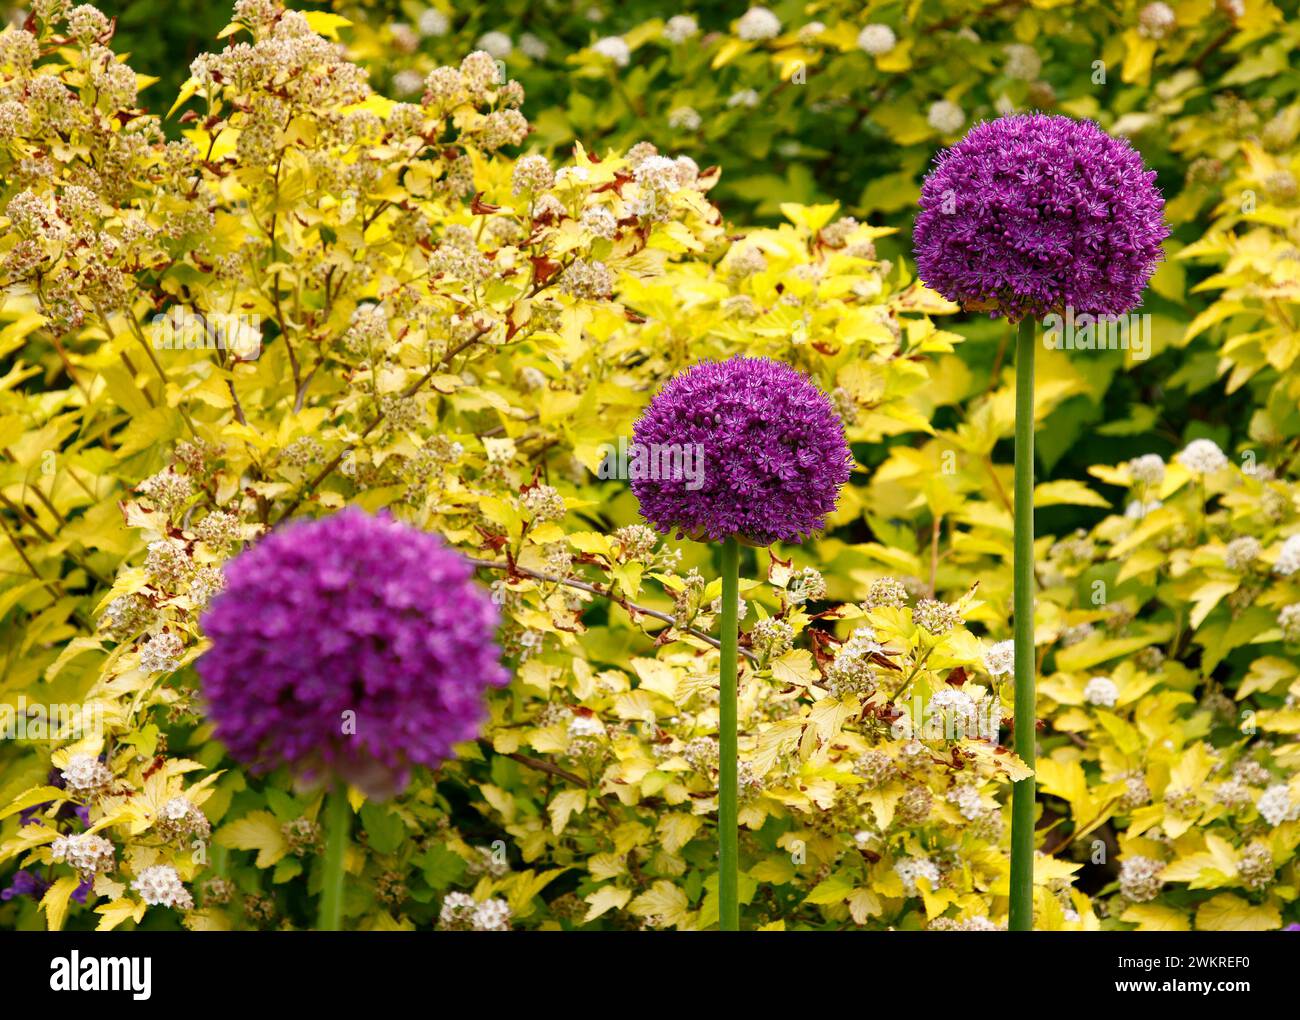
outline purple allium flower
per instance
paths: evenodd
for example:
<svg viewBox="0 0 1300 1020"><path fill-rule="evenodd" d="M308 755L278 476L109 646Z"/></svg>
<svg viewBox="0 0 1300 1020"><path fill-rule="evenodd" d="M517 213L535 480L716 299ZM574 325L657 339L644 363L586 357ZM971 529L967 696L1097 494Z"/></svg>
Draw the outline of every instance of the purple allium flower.
<svg viewBox="0 0 1300 1020"><path fill-rule="evenodd" d="M323 773L335 775L379 797L404 788L412 765L436 767L452 754L452 744L474 738L484 716L483 689L508 683L493 636L499 617L487 594L472 582L471 567L437 537L387 518L350 508L332 516L279 529L227 564L227 589L215 599L200 621L213 646L196 664L218 735L234 757L261 769L287 766L309 779Z"/></svg>
<svg viewBox="0 0 1300 1020"><path fill-rule="evenodd" d="M668 381L634 426L633 455L661 468L674 451L697 451L702 459L691 472L630 470L632 489L639 500L643 516L664 533L675 529L697 538L717 541L734 535L761 546L778 540L796 542L824 527L825 517L834 510L841 486L847 481L852 463L841 422L829 398L806 377L786 364L762 358L734 357L724 362L701 362Z"/></svg>
<svg viewBox="0 0 1300 1020"><path fill-rule="evenodd" d="M976 125L957 145L940 153L923 186L913 242L919 275L928 286L967 308L1018 319L1027 315L1037 318L1072 307L1075 313L1122 315L1136 306L1161 254L1161 242L1168 234L1154 171L1145 170L1140 155L1124 140L1112 137L1092 122L1039 114L1006 116Z"/></svg>

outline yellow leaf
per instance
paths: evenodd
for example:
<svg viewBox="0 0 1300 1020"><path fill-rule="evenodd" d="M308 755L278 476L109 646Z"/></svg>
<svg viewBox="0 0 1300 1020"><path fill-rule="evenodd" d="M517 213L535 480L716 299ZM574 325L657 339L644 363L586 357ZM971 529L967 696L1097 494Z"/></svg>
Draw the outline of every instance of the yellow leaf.
<svg viewBox="0 0 1300 1020"><path fill-rule="evenodd" d="M1257 931L1278 929L1281 925L1281 918L1277 907L1271 903L1255 905L1233 894L1223 893L1202 904L1196 912L1196 929L1201 930L1224 931Z"/></svg>
<svg viewBox="0 0 1300 1020"><path fill-rule="evenodd" d="M570 818L574 813L584 811L586 804L586 794L584 790L564 790L557 794L551 801L548 807L552 820L552 830L555 835L561 834L567 825Z"/></svg>
<svg viewBox="0 0 1300 1020"><path fill-rule="evenodd" d="M339 40L339 28L351 26L352 22L348 19L336 14L320 11L306 11L301 13L313 31L330 39Z"/></svg>
<svg viewBox="0 0 1300 1020"><path fill-rule="evenodd" d="M590 922L611 909L621 909L627 904L631 897L631 890L611 885L601 887L597 892L585 896L585 902L589 903L589 908L584 918L584 922Z"/></svg>
<svg viewBox="0 0 1300 1020"><path fill-rule="evenodd" d="M69 898L79 885L79 879L72 877L63 877L54 882L45 893L40 903L40 908L46 912L48 930L53 931L61 930L66 916Z"/></svg>
<svg viewBox="0 0 1300 1020"><path fill-rule="evenodd" d="M272 867L288 853L289 847L281 830L281 823L269 811L257 811L224 826L216 833L214 840L218 845L241 850L257 850L256 866L260 868Z"/></svg>
<svg viewBox="0 0 1300 1020"><path fill-rule="evenodd" d="M1174 908L1155 904L1134 904L1126 909L1120 916L1121 920L1139 925L1138 931L1189 931L1190 927L1186 914Z"/></svg>
<svg viewBox="0 0 1300 1020"><path fill-rule="evenodd" d="M637 897L631 903L629 908L636 916L656 918L659 925L666 926L682 926L690 923L689 903L686 893L676 885L663 879L655 882L651 889Z"/></svg>

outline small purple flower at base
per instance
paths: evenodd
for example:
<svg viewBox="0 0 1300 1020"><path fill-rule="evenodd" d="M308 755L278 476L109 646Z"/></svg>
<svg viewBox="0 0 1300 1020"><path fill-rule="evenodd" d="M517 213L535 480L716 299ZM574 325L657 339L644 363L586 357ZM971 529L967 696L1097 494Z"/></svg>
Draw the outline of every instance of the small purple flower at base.
<svg viewBox="0 0 1300 1020"><path fill-rule="evenodd" d="M0 891L0 901L8 901L16 897L30 897L37 900L41 900L50 884L33 872L20 870L13 875L10 885Z"/></svg>
<svg viewBox="0 0 1300 1020"><path fill-rule="evenodd" d="M1128 142L1111 136L1093 122L1040 114L1006 116L976 125L960 142L938 155L935 166L924 182L913 237L919 277L932 289L969 310L986 311L1016 320L1073 310L1075 314L1122 315L1136 307L1161 255L1161 242L1170 234L1163 218L1164 202L1154 177Z"/></svg>
<svg viewBox="0 0 1300 1020"><path fill-rule="evenodd" d="M218 735L234 757L262 771L284 765L308 781L341 779L376 797L392 796L406 786L412 766L436 767L453 754L453 744L475 738L485 716L484 691L508 683L494 638L499 616L486 592L473 582L471 566L434 536L390 519L351 508L324 519L292 524L276 531L226 565L227 585L200 621L213 646L196 664Z"/></svg>
<svg viewBox="0 0 1300 1020"><path fill-rule="evenodd" d="M647 450L697 448L703 452L702 477L634 477L631 484L645 518L664 534L676 530L699 540L717 541L733 536L762 547L778 540L796 543L821 530L836 505L840 489L847 480L853 461L840 419L826 393L789 365L763 358L734 357L724 362L702 362L673 377L660 391L634 426L634 443Z"/></svg>

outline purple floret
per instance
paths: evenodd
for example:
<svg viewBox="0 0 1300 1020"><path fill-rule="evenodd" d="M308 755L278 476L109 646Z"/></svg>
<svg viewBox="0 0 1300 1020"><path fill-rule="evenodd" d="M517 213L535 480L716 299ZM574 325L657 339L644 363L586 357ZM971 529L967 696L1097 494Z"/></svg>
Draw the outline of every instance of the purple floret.
<svg viewBox="0 0 1300 1020"><path fill-rule="evenodd" d="M305 777L336 776L378 796L403 789L415 764L435 768L452 754L453 744L476 737L485 715L484 689L508 683L494 638L499 616L487 594L473 582L471 566L434 535L352 507L330 517L280 528L226 565L227 587L201 619L213 647L196 663L217 733L234 757L259 770L286 766Z"/></svg>
<svg viewBox="0 0 1300 1020"><path fill-rule="evenodd" d="M648 456L668 448L699 449L703 458L702 483L678 473L660 472L661 477L631 477L644 518L666 534L675 531L714 542L734 535L761 546L777 541L798 542L823 528L826 516L835 509L840 488L848 479L852 461L841 421L828 397L804 375L787 365L767 359L735 357L723 362L703 362L669 380L634 426L634 444Z"/></svg>
<svg viewBox="0 0 1300 1020"><path fill-rule="evenodd" d="M1093 122L1040 114L1007 116L978 124L957 145L940 153L923 184L913 245L919 274L926 285L966 308L1017 319L1073 309L1075 314L1122 315L1140 304L1142 292L1161 257L1161 243L1169 233L1163 218L1164 202L1154 177L1127 141L1110 136Z"/></svg>

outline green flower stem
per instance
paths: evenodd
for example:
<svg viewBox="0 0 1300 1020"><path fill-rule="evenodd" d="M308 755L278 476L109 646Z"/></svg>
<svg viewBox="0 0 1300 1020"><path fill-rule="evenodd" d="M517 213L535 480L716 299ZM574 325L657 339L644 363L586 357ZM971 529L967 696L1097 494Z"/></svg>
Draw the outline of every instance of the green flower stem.
<svg viewBox="0 0 1300 1020"><path fill-rule="evenodd" d="M319 907L318 930L331 931L342 930L342 916L346 852L350 836L352 816L345 784L339 783L327 794L325 804L325 841L324 870Z"/></svg>
<svg viewBox="0 0 1300 1020"><path fill-rule="evenodd" d="M1034 317L1027 316L1019 323L1016 357L1016 397L1014 465L1014 750L1029 768L1034 769L1036 736L1034 627L1033 504L1034 476L1034 362L1036 333ZM1033 870L1035 807L1035 778L1031 776L1013 785L1009 927L1013 932L1033 929Z"/></svg>
<svg viewBox="0 0 1300 1020"><path fill-rule="evenodd" d="M722 544L722 586L719 736L720 755L719 772L719 928L724 931L739 931L738 884L738 774L737 721L737 673L739 574L739 542L731 536Z"/></svg>

